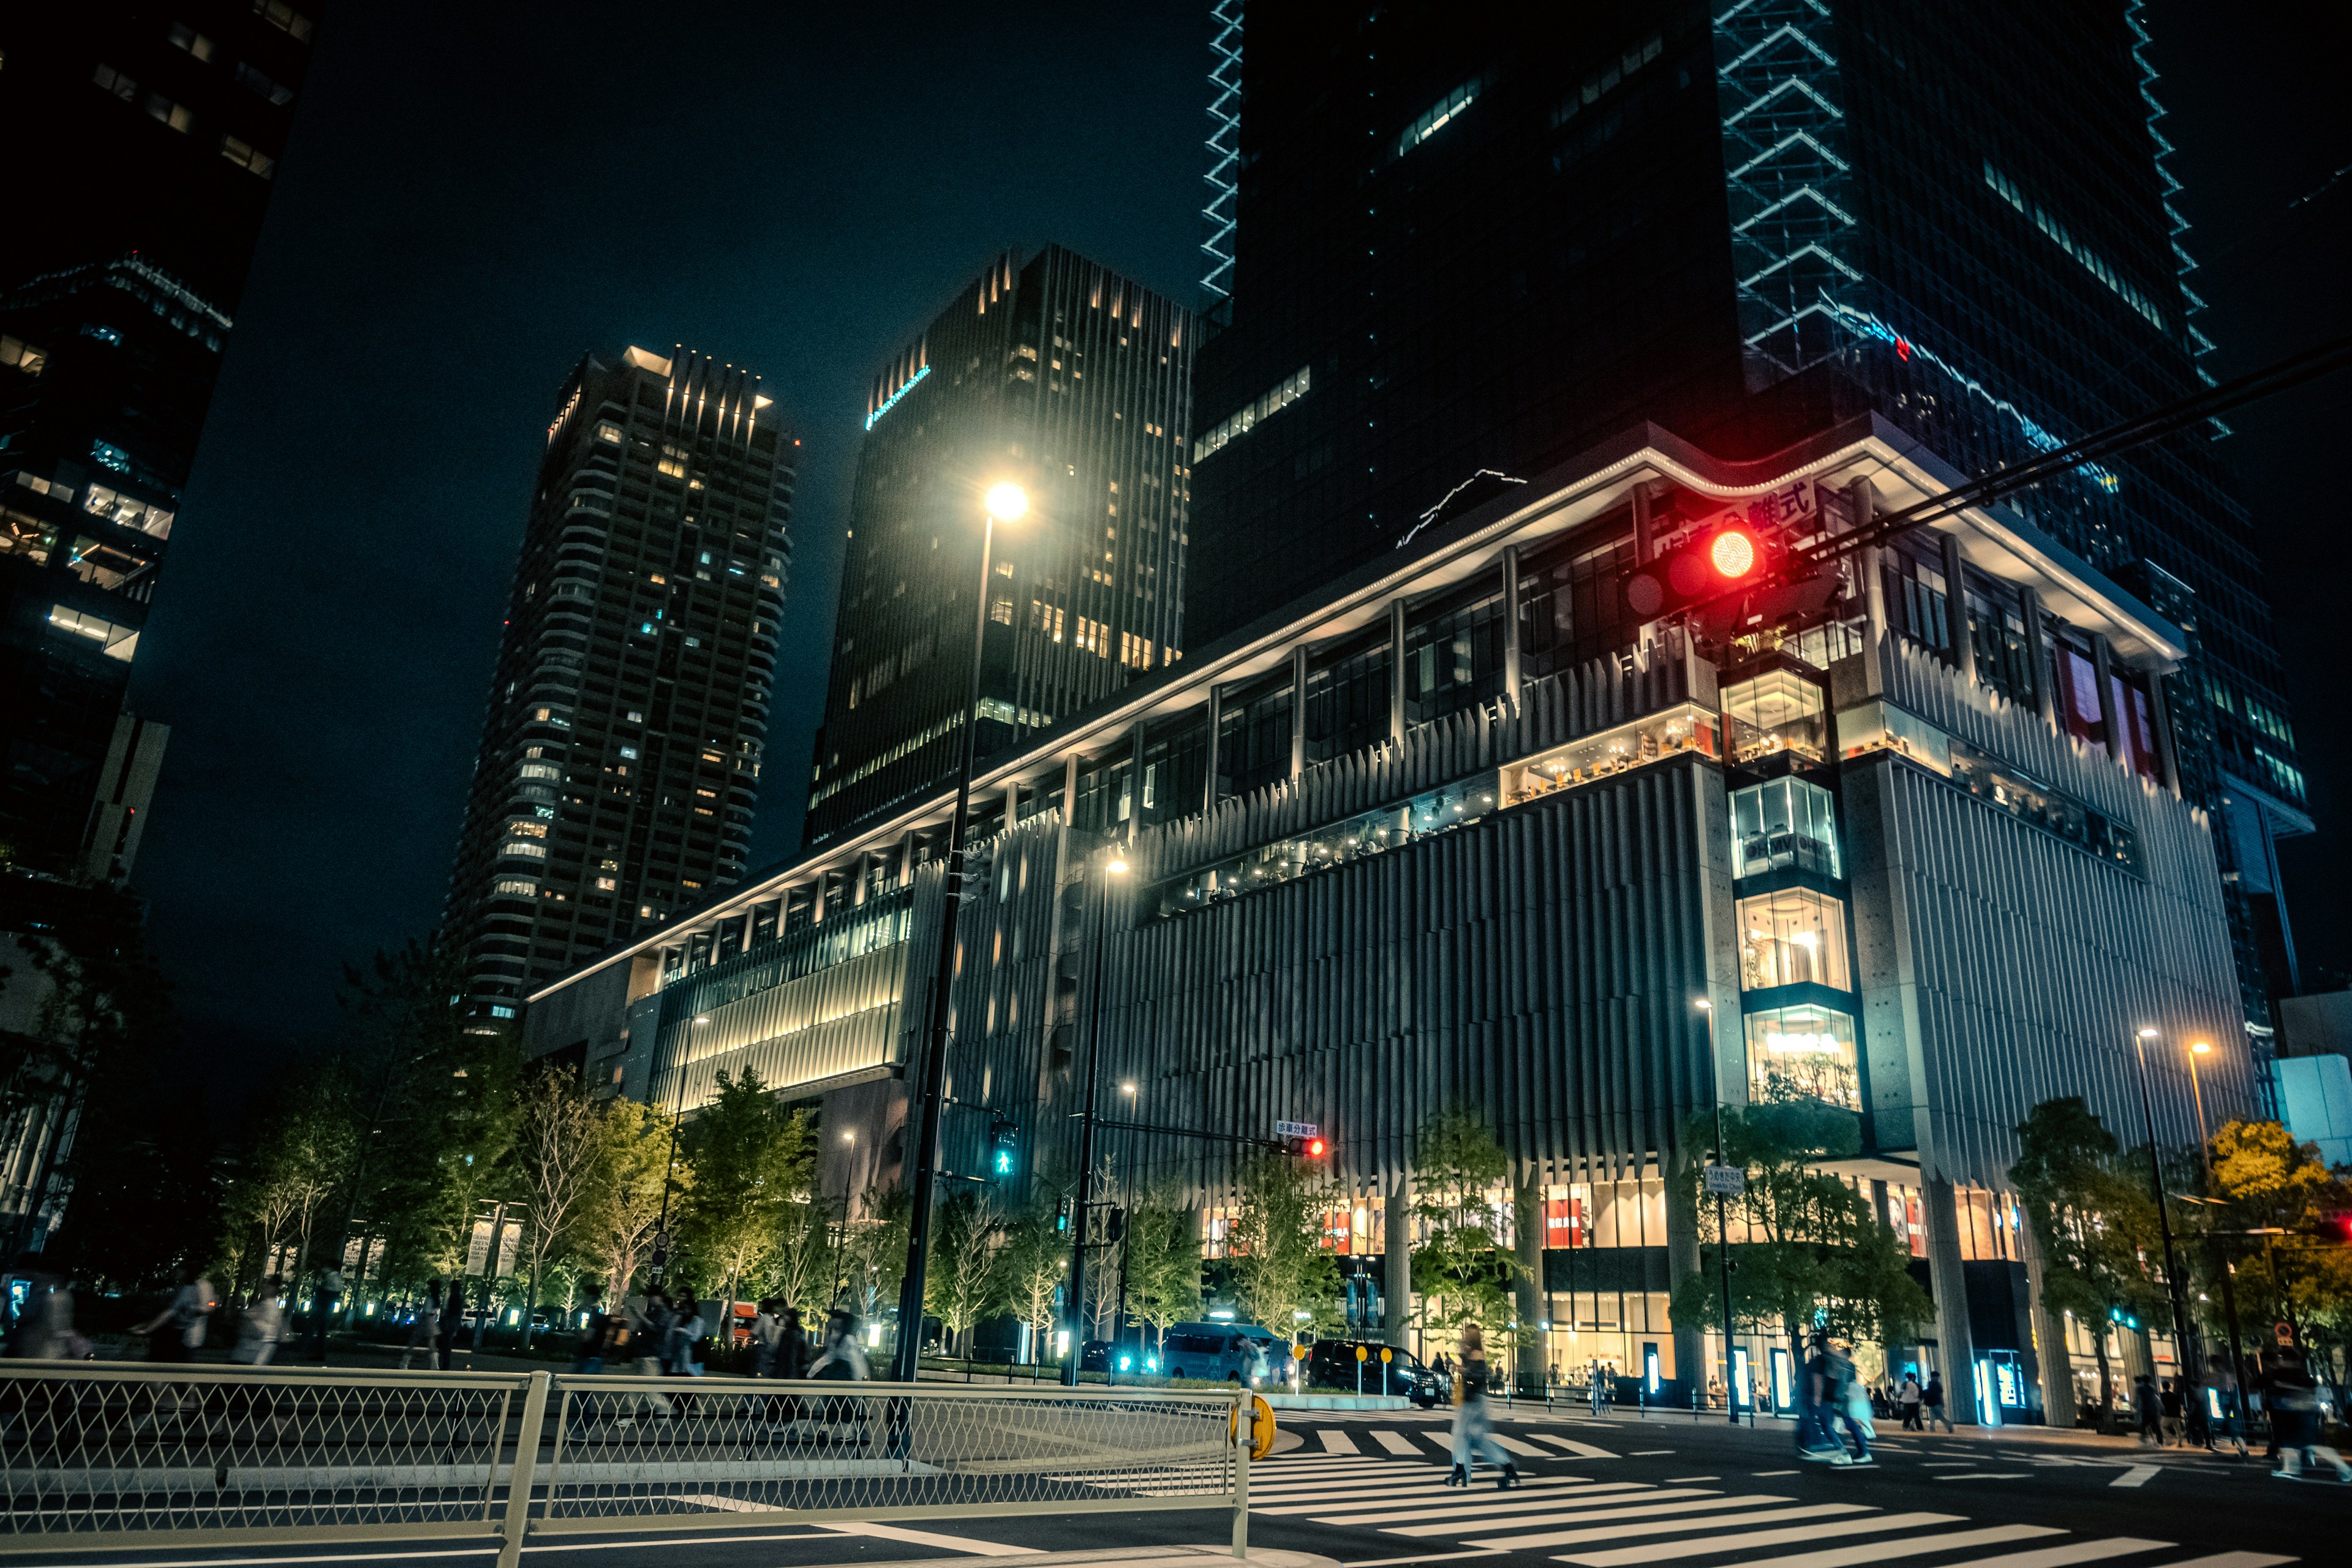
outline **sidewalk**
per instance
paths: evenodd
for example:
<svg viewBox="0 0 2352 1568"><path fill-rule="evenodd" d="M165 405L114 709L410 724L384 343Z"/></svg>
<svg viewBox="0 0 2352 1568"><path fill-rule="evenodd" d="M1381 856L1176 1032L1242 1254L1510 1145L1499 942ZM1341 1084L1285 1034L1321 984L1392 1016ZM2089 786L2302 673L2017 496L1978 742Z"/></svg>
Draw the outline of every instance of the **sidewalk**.
<svg viewBox="0 0 2352 1568"><path fill-rule="evenodd" d="M1130 1568L1215 1568L1215 1564L1235 1563L1228 1545L1167 1545L1049 1552L992 1548L990 1556L1017 1557L1022 1563L1061 1568L1090 1568L1097 1564ZM1310 1552L1251 1548L1246 1561L1255 1568L1340 1568L1336 1559ZM857 1564L859 1568L940 1568L940 1558Z"/></svg>

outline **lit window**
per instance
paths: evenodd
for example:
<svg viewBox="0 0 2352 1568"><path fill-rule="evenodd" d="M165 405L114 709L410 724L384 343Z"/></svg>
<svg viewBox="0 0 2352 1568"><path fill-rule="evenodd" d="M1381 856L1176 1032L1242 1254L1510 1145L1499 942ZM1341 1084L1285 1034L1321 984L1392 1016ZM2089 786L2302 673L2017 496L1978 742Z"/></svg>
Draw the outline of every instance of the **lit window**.
<svg viewBox="0 0 2352 1568"><path fill-rule="evenodd" d="M595 436L598 440L608 443L618 444L623 440L623 432L619 426L608 421L600 421L595 429Z"/></svg>
<svg viewBox="0 0 2352 1568"><path fill-rule="evenodd" d="M1747 763L1786 752L1816 763L1826 759L1827 739L1824 695L1821 687L1788 669L1770 669L1750 679L1726 686L1721 692L1722 711L1731 722L1727 748L1732 762Z"/></svg>
<svg viewBox="0 0 2352 1568"><path fill-rule="evenodd" d="M529 821L518 820L509 824L509 832L518 835L543 838L547 834L547 829L543 824Z"/></svg>
<svg viewBox="0 0 2352 1568"><path fill-rule="evenodd" d="M635 760L639 757L638 749L634 747L622 747L619 753L624 759Z"/></svg>
<svg viewBox="0 0 2352 1568"><path fill-rule="evenodd" d="M502 879L496 882L495 894L506 896L535 897L537 890L537 884L529 880L514 879Z"/></svg>
<svg viewBox="0 0 2352 1568"><path fill-rule="evenodd" d="M168 537L175 513L121 494L107 486L93 484L85 495L82 507L88 513L163 538Z"/></svg>
<svg viewBox="0 0 2352 1568"><path fill-rule="evenodd" d="M274 160L241 140L232 135L224 135L222 144L222 156L231 163L266 179L272 177L274 171Z"/></svg>
<svg viewBox="0 0 2352 1568"><path fill-rule="evenodd" d="M159 94L150 94L145 107L150 116L177 132L186 133L192 132L194 121L194 114L187 107Z"/></svg>
<svg viewBox="0 0 2352 1568"><path fill-rule="evenodd" d="M312 33L312 22L310 17L297 11L284 0L254 0L254 14L297 40L308 42Z"/></svg>
<svg viewBox="0 0 2352 1568"><path fill-rule="evenodd" d="M1733 792L1729 801L1732 822L1735 877L1744 877L1792 868L1834 878L1842 876L1834 822L1834 803L1825 790L1800 780L1786 778Z"/></svg>
<svg viewBox="0 0 2352 1568"><path fill-rule="evenodd" d="M615 879L611 877L598 877L595 885L598 889L604 891L616 890L617 883Z"/></svg>
<svg viewBox="0 0 2352 1568"><path fill-rule="evenodd" d="M29 375L39 375L46 367L46 352L12 336L0 333L0 365L13 366Z"/></svg>
<svg viewBox="0 0 2352 1568"><path fill-rule="evenodd" d="M93 79L98 86L127 102L136 101L136 82L126 73L120 72L110 66L101 63L96 68Z"/></svg>
<svg viewBox="0 0 2352 1568"><path fill-rule="evenodd" d="M548 853L546 847L536 843L517 840L505 843L501 851L502 855L539 858L545 858Z"/></svg>
<svg viewBox="0 0 2352 1568"><path fill-rule="evenodd" d="M1851 990L1843 901L1809 889L1789 889L1740 900L1738 910L1742 990L1755 990L1806 982L1841 990Z"/></svg>
<svg viewBox="0 0 2352 1568"><path fill-rule="evenodd" d="M644 716L642 710L628 710L626 714L626 721L633 723L638 723L643 721Z"/></svg>
<svg viewBox="0 0 2352 1568"><path fill-rule="evenodd" d="M550 719L551 711L549 708L542 707L534 710L533 720L542 721Z"/></svg>
<svg viewBox="0 0 2352 1568"><path fill-rule="evenodd" d="M1825 1008L1799 1005L1748 1015L1745 1019L1751 1091L1759 1101L1792 1094L1857 1112L1861 1109L1853 1019L1845 1013Z"/></svg>
<svg viewBox="0 0 2352 1568"><path fill-rule="evenodd" d="M52 628L59 633L96 643L107 657L129 662L134 658L139 633L136 628L125 626L61 605L53 605L47 618Z"/></svg>
<svg viewBox="0 0 2352 1568"><path fill-rule="evenodd" d="M201 61L210 61L214 54L214 45L211 39L184 24L173 23L169 31L170 42Z"/></svg>
<svg viewBox="0 0 2352 1568"><path fill-rule="evenodd" d="M499 1004L493 1004L488 1011L493 1018L511 1018L516 1016L515 1009L510 1006Z"/></svg>

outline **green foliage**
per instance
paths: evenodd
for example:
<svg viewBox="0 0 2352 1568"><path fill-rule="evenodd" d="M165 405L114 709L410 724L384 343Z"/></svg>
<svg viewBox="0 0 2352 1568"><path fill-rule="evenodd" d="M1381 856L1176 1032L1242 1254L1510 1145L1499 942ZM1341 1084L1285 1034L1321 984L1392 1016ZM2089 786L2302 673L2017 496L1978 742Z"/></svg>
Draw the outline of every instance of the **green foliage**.
<svg viewBox="0 0 2352 1568"><path fill-rule="evenodd" d="M1724 1113L1722 1162L1746 1171L1748 1190L1725 1206L1733 1238L1730 1246L1732 1314L1736 1325L1799 1340L1816 1323L1842 1339L1898 1343L1933 1319L1933 1304L1908 1272L1908 1254L1862 1193L1822 1167L1860 1152L1860 1117L1809 1096L1789 1094ZM1670 1306L1676 1322L1714 1323L1721 1317L1720 1232L1714 1200L1700 1195L1704 1166L1695 1161L1685 1173L1687 1186L1676 1198L1693 1205L1699 1220L1702 1246L1700 1270L1678 1282ZM1685 1135L1688 1147L1711 1147L1715 1138L1712 1116L1695 1120Z"/></svg>
<svg viewBox="0 0 2352 1568"><path fill-rule="evenodd" d="M1513 1286L1526 1273L1507 1244L1494 1194L1509 1172L1507 1157L1482 1120L1465 1110L1452 1110L1431 1119L1415 1140L1412 1207L1422 1239L1412 1254L1412 1279L1423 1332L1439 1342L1458 1345L1464 1326L1474 1324L1497 1343L1512 1316Z"/></svg>
<svg viewBox="0 0 2352 1568"><path fill-rule="evenodd" d="M869 1187L860 1198L864 1217L851 1222L844 1227L840 1266L844 1284L841 1302L859 1320L871 1320L897 1300L903 1279L911 1225L911 1204L907 1193Z"/></svg>
<svg viewBox="0 0 2352 1568"><path fill-rule="evenodd" d="M667 1193L692 1190L692 1171L672 1173L673 1131L668 1119L652 1107L617 1098L601 1107L598 1130L597 1174L574 1231L576 1246L605 1287L608 1302L625 1297L640 1267L647 1261Z"/></svg>
<svg viewBox="0 0 2352 1568"><path fill-rule="evenodd" d="M1162 1336L1173 1323L1196 1319L1202 1310L1202 1251L1193 1214L1177 1202L1172 1193L1161 1193L1129 1206L1123 1246L1128 1305L1130 1314Z"/></svg>
<svg viewBox="0 0 2352 1568"><path fill-rule="evenodd" d="M738 1287L762 1266L777 1242L785 1210L806 1188L814 1166L814 1142L806 1111L786 1111L754 1071L747 1068L736 1079L722 1071L716 1078L717 1096L688 1123L683 1143L695 1175L693 1191L678 1206L680 1239L729 1306L736 1298Z"/></svg>
<svg viewBox="0 0 2352 1568"><path fill-rule="evenodd" d="M538 1073L524 1092L516 1143L516 1170L524 1204L524 1257L529 1282L525 1304L536 1304L541 1296L551 1258L560 1263L603 1175L604 1143L599 1109L582 1097L576 1073L566 1068ZM530 1347L534 1327L526 1314L522 1345Z"/></svg>
<svg viewBox="0 0 2352 1568"><path fill-rule="evenodd" d="M2224 1233L2278 1229L2286 1235L2265 1238L2219 1237L2224 1255L2240 1259L2234 1281L2242 1322L2263 1326L2284 1321L2317 1342L2352 1345L2352 1249L2311 1235L2331 1216L2352 1214L2352 1184L2322 1163L2315 1144L2297 1143L2280 1122L2231 1121L2213 1134L2210 1147L2214 1176L2208 1195L2222 1199L2221 1207L2201 1206L2196 1217L2202 1228Z"/></svg>
<svg viewBox="0 0 2352 1568"><path fill-rule="evenodd" d="M1004 1228L990 1192L967 1190L955 1194L940 1207L933 1228L931 1258L926 1272L926 1312L939 1319L952 1348L970 1353L965 1338L976 1322L994 1310L1005 1291Z"/></svg>
<svg viewBox="0 0 2352 1568"><path fill-rule="evenodd" d="M2043 1258L2043 1307L2053 1317L2067 1311L2090 1327L2100 1376L2102 1410L2113 1409L2114 1384L2104 1327L2116 1310L2151 1320L2166 1307L2165 1291L2143 1257L2162 1258L2156 1210L2144 1171L2136 1173L2117 1142L2079 1096L2043 1100L2015 1130L2021 1150L2010 1173Z"/></svg>
<svg viewBox="0 0 2352 1568"><path fill-rule="evenodd" d="M1071 1241L1066 1233L1056 1229L1058 1194L1040 1183L1030 1203L1005 1225L1003 1259L1004 1303L1016 1318L1032 1328L1037 1360L1043 1361L1054 1318L1054 1293L1066 1279Z"/></svg>
<svg viewBox="0 0 2352 1568"><path fill-rule="evenodd" d="M1318 1330L1338 1321L1342 1287L1335 1255L1324 1246L1323 1227L1331 1210L1341 1202L1328 1173L1319 1164L1268 1150L1244 1163L1239 1176L1237 1213L1230 1233L1229 1270L1244 1315L1286 1337L1303 1323L1295 1314L1307 1311Z"/></svg>

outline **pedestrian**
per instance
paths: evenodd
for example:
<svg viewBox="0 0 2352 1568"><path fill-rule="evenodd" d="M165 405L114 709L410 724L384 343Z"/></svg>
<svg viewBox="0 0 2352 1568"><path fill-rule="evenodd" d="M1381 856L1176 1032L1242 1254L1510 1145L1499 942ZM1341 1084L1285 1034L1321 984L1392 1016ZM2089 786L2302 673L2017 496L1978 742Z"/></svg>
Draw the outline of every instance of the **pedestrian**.
<svg viewBox="0 0 2352 1568"><path fill-rule="evenodd" d="M1489 1374L1480 1326L1474 1321L1463 1324L1460 1334L1461 1361L1452 1447L1453 1468L1445 1484L1467 1488L1480 1457L1487 1457L1503 1470L1497 1486L1506 1490L1520 1484L1515 1463L1494 1437L1486 1396Z"/></svg>
<svg viewBox="0 0 2352 1568"><path fill-rule="evenodd" d="M1922 1431L1921 1412L1923 1392L1916 1375L1916 1368L1906 1367L1896 1392L1896 1403L1900 1412L1900 1429L1906 1431Z"/></svg>
<svg viewBox="0 0 2352 1568"><path fill-rule="evenodd" d="M2148 1373L2143 1373L2137 1375L2132 1392L2132 1405L2138 1423L2138 1438L2142 1447L2161 1447L2163 1443L2161 1398Z"/></svg>
<svg viewBox="0 0 2352 1568"><path fill-rule="evenodd" d="M576 1349L572 1372L581 1374L602 1373L611 1320L604 1310L601 1303L602 1285L592 1280L585 1288L586 1299L585 1322Z"/></svg>
<svg viewBox="0 0 2352 1568"><path fill-rule="evenodd" d="M315 1273L308 1338L310 1359L318 1364L324 1364L327 1358L327 1337L332 1311L343 1290L344 1281L339 1268L328 1264Z"/></svg>
<svg viewBox="0 0 2352 1568"><path fill-rule="evenodd" d="M864 1353L856 1340L855 1318L845 1309L835 1307L829 1316L823 1351L809 1367L808 1377L819 1381L866 1381L870 1375ZM845 1424L862 1426L861 1402L839 1396L826 1396L819 1411L820 1440L834 1441L833 1427Z"/></svg>
<svg viewBox="0 0 2352 1568"><path fill-rule="evenodd" d="M258 1367L269 1363L283 1330L283 1285L281 1278L273 1274L264 1280L254 1300L240 1316L238 1338L230 1353L231 1362Z"/></svg>
<svg viewBox="0 0 2352 1568"><path fill-rule="evenodd" d="M1592 1415L1597 1417L1602 1415L1603 1398L1603 1376L1601 1363L1598 1358L1593 1358L1589 1364L1588 1376L1588 1391Z"/></svg>
<svg viewBox="0 0 2352 1568"><path fill-rule="evenodd" d="M211 1312L218 1307L218 1299L211 1282L198 1269L191 1268L184 1272L183 1280L162 1312L132 1331L150 1335L149 1361L177 1363L193 1360L194 1351L203 1345Z"/></svg>
<svg viewBox="0 0 2352 1568"><path fill-rule="evenodd" d="M46 1360L80 1360L90 1355L89 1342L74 1331L74 1300L69 1275L57 1270L55 1254L22 1253L8 1272L8 1304L15 1309L5 1352L9 1358Z"/></svg>
<svg viewBox="0 0 2352 1568"><path fill-rule="evenodd" d="M2321 1408L2317 1384L2290 1325L2280 1323L2276 1329L2276 1342L2263 1356L2264 1404L2270 1414L2280 1453L2281 1468L2272 1472L2275 1479L2302 1479L2306 1460L2323 1461L2333 1469L2339 1482L2352 1483L2352 1469L2336 1450L2322 1442Z"/></svg>
<svg viewBox="0 0 2352 1568"><path fill-rule="evenodd" d="M1851 1466L1874 1465L1868 1440L1875 1435L1872 1421L1872 1403L1852 1359L1852 1345L1846 1341L1834 1341L1830 1345L1828 1375L1831 1392L1829 1410L1853 1438L1855 1451L1845 1460ZM1825 1415L1822 1423L1824 1434L1835 1440L1830 1415Z"/></svg>
<svg viewBox="0 0 2352 1568"><path fill-rule="evenodd" d="M430 1370L437 1363L435 1342L442 1299L442 1281L435 1277L427 1282L425 1300L422 1307L414 1313L400 1364L402 1370L409 1370L413 1358L422 1349Z"/></svg>
<svg viewBox="0 0 2352 1568"><path fill-rule="evenodd" d="M438 1319L436 1332L436 1348L438 1370L445 1372L451 1371L457 1337L465 1318L464 1292L462 1279L453 1278L449 1282L446 1299Z"/></svg>
<svg viewBox="0 0 2352 1568"><path fill-rule="evenodd" d="M1940 1370L1931 1370L1922 1398L1924 1409L1924 1431L1932 1431L1939 1422L1947 1433L1955 1433L1955 1427L1946 1415L1946 1395Z"/></svg>
<svg viewBox="0 0 2352 1568"><path fill-rule="evenodd" d="M2159 1392L2162 1440L2167 1446L2185 1446L2186 1441L2184 1422L2185 1405L2179 1380L2176 1378L2164 1379Z"/></svg>
<svg viewBox="0 0 2352 1568"><path fill-rule="evenodd" d="M2209 1357L2206 1384L2210 1394L2211 1409L2219 1412L2210 1419L2209 1427L2216 1449L2221 1438L2225 1437L2231 1443L2239 1458L2248 1458L2248 1449L2244 1441L2240 1391L2236 1378L2226 1358L2217 1353Z"/></svg>
<svg viewBox="0 0 2352 1568"><path fill-rule="evenodd" d="M1828 1399L1833 1391L1834 1370L1826 1331L1816 1330L1811 1338L1808 1353L1797 1384L1798 1415L1794 1436L1797 1454L1801 1460L1841 1464L1848 1462L1844 1447L1835 1436L1830 1422Z"/></svg>
<svg viewBox="0 0 2352 1568"><path fill-rule="evenodd" d="M706 1330L702 1309L689 1288L680 1291L666 1338L663 1360L666 1371L670 1376L700 1376L703 1371L697 1358L697 1343Z"/></svg>

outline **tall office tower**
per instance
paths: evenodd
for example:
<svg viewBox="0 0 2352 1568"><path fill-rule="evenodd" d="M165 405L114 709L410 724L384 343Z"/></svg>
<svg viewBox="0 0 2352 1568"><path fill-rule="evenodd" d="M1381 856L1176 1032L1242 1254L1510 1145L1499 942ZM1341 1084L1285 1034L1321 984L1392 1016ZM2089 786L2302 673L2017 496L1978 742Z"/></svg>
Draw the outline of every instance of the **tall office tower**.
<svg viewBox="0 0 2352 1568"><path fill-rule="evenodd" d="M805 842L817 847L920 795L955 771L968 685L985 490L1008 480L1028 491L1028 514L996 529L980 710L979 752L986 755L1181 655L1187 521L1186 482L1193 320L1186 310L1086 258L1052 245L1024 262L1007 251L970 284L872 386L856 476L824 723L818 736Z"/></svg>
<svg viewBox="0 0 2352 1568"><path fill-rule="evenodd" d="M666 358L633 346L612 363L584 357L561 391L524 535L445 916L445 930L467 955L467 1015L497 1028L534 985L740 879L753 822L790 549L788 523L799 444L750 373L688 350Z"/></svg>
<svg viewBox="0 0 2352 1568"><path fill-rule="evenodd" d="M0 10L0 146L7 146L11 220L0 253L0 836L13 862L45 872L118 881L128 873L168 730L124 710L130 673L309 59L314 5L205 0L163 11L114 0Z"/></svg>
<svg viewBox="0 0 2352 1568"><path fill-rule="evenodd" d="M2195 390L2202 337L2138 3L1986 9L1953 0L1892 8L1841 0L1662 0L1543 16L1492 0L1354 6L1330 1L1252 10L1210 79L1212 184L1232 184L1234 230L1212 236L1206 284L1230 293L1199 364L1187 635L1203 647L1322 583L1370 568L1465 480L1454 510L1533 477L1636 419L1651 419L1729 457L1757 458L1853 412L1876 410L1962 468L1979 473ZM2249 1028L2266 1033L2269 995L2293 988L2293 946L2276 893L2274 838L2310 828L2258 559L2214 426L2048 483L2011 502L2077 553L2192 632L2192 662L2166 684L2194 800L2218 814ZM1917 637L1937 647L1944 567L1914 546L1890 557L1895 597L1918 595ZM1963 585L1973 637L2001 646L2020 612L1973 575Z"/></svg>

